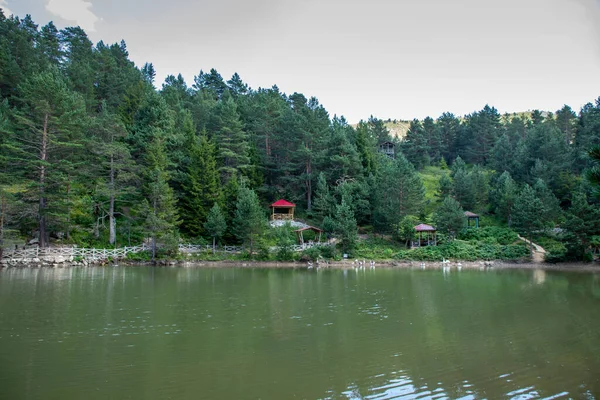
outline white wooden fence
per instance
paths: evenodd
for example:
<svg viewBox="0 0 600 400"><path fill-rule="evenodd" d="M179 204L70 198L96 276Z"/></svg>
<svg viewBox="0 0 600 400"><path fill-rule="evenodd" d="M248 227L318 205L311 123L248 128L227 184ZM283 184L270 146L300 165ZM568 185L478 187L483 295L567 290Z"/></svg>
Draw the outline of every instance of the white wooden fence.
<svg viewBox="0 0 600 400"><path fill-rule="evenodd" d="M125 247L112 249L79 248L75 247L63 247L41 248L37 247L10 251L5 251L2 255L2 259L9 260L42 259L57 259L55 258L74 259L100 260L125 258L129 254L152 250L148 245L143 244L138 246ZM190 254L194 253L211 252L213 251L212 245L203 245L179 244L179 252ZM241 246L218 246L214 250L219 253L225 253L230 254L242 252L245 249ZM299 252L307 249L313 247L328 245L327 243L308 243L301 245L296 245L290 246L290 250L294 252ZM270 251L276 251L280 248L276 246L270 248Z"/></svg>
<svg viewBox="0 0 600 400"><path fill-rule="evenodd" d="M112 249L78 248L76 247L62 247L42 248L36 247L4 252L1 259L15 260L30 259L36 258L40 259L59 258L73 259L78 258L90 260L102 260L110 258L123 258L132 253L150 250L148 246L143 244L138 246L125 247Z"/></svg>

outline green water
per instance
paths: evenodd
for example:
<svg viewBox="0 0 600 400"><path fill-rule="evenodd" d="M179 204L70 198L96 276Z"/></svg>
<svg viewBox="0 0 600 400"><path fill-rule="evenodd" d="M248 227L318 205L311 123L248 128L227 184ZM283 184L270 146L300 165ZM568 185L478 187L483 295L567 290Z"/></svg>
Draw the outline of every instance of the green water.
<svg viewBox="0 0 600 400"><path fill-rule="evenodd" d="M29 269L0 269L0 399L256 399L519 398L600 398L600 277L591 274L532 271L436 271L380 269L319 271L263 269L138 268L101 268Z"/></svg>

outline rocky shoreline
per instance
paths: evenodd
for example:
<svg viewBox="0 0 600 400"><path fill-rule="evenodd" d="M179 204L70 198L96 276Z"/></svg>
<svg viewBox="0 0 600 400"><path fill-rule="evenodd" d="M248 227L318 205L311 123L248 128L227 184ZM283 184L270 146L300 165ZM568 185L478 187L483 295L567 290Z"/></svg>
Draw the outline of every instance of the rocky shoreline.
<svg viewBox="0 0 600 400"><path fill-rule="evenodd" d="M267 261L243 261L237 260L201 261L159 260L155 262L147 262L124 260L78 260L71 257L58 257L23 259L4 259L0 264L0 269L5 268L62 268L100 266L132 266L182 267L199 268L229 268L233 267L248 268L281 268L304 269L369 269L384 268L393 269L397 268L408 269L481 270L494 269L498 270L513 269L537 269L565 271L600 272L600 263L596 262L586 263L559 263L555 264L526 261L518 262L510 262L501 260L489 261L485 260L477 261L448 261L443 262L396 260L380 260L376 261L352 260L310 262L303 261L291 262Z"/></svg>

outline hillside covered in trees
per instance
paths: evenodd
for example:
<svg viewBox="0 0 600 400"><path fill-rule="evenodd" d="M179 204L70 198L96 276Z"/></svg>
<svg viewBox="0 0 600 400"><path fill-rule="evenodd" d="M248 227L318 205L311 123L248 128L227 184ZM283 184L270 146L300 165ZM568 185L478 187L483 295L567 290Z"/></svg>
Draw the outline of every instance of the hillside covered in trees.
<svg viewBox="0 0 600 400"><path fill-rule="evenodd" d="M480 213L488 225L511 228L550 245L554 259L588 259L600 243L600 209L594 183L592 148L600 143L600 97L577 112L566 106L554 113L533 112L530 118L500 114L491 106L460 118L450 113L411 122L404 139L391 136L383 121L373 117L353 127L342 116L331 116L315 97L282 93L277 87L253 89L237 74L225 79L216 70L200 71L189 85L181 76L169 75L161 85L154 81L155 73L151 63L138 67L129 59L126 44L92 43L79 26L59 30L51 23L39 28L29 16L22 19L0 15L0 238L6 243L21 243L37 238L41 247L54 243L99 246L136 244L148 237L162 244L211 241L257 245L263 236L268 205L281 197L295 203L300 217L338 237L342 251L353 253L359 226L362 232L385 235L401 246L414 236L413 226L420 221L435 224L447 240L462 235L463 211ZM380 155L378 145L384 142L395 143L395 159Z"/></svg>

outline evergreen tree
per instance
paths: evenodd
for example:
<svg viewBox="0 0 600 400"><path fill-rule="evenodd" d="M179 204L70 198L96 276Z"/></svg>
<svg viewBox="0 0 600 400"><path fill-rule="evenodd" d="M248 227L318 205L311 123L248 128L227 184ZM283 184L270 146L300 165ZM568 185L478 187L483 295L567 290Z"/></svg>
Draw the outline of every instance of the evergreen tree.
<svg viewBox="0 0 600 400"><path fill-rule="evenodd" d="M589 153L590 158L592 159L593 165L587 173L587 177L593 188L596 197L600 198L600 145L592 149Z"/></svg>
<svg viewBox="0 0 600 400"><path fill-rule="evenodd" d="M423 207L425 190L421 179L410 162L400 155L394 160L387 159L381 161L381 167L378 171L375 185L372 189L376 192L374 198L375 202L374 207L374 223L376 228L384 232L391 232L396 224L406 215L416 215L420 213Z"/></svg>
<svg viewBox="0 0 600 400"><path fill-rule="evenodd" d="M375 146L369 138L368 131L368 127L366 123L360 122L356 129L356 149L360 158L363 169L366 174L373 173L375 166L375 155L373 150Z"/></svg>
<svg viewBox="0 0 600 400"><path fill-rule="evenodd" d="M216 108L211 127L214 131L214 135L217 143L217 158L219 165L219 171L224 184L238 171L244 171L249 167L250 161L248 156L249 150L247 139L247 135L244 131L236 105L232 99L228 99L227 101L219 103Z"/></svg>
<svg viewBox="0 0 600 400"><path fill-rule="evenodd" d="M236 236L246 245L249 245L249 253L252 257L254 245L266 228L266 220L263 209L261 207L256 193L251 189L241 186L239 191L233 223Z"/></svg>
<svg viewBox="0 0 600 400"><path fill-rule="evenodd" d="M358 236L358 230L355 218L351 208L343 198L341 204L337 205L334 218L335 230L339 240L341 249L345 253L352 254L352 253L356 247Z"/></svg>
<svg viewBox="0 0 600 400"><path fill-rule="evenodd" d="M514 210L514 206L518 195L518 187L508 172L504 172L499 178L496 184L496 186L493 192L493 198L495 202L496 209L496 213L502 217L507 221L508 226L511 226L512 215Z"/></svg>
<svg viewBox="0 0 600 400"><path fill-rule="evenodd" d="M438 231L448 235L450 238L454 238L460 230L464 228L465 222L464 210L461 206L461 204L448 195L434 213L434 221Z"/></svg>
<svg viewBox="0 0 600 400"><path fill-rule="evenodd" d="M533 248L531 241L533 232L543 228L543 218L540 212L543 208L543 204L536 196L534 190L528 185L526 185L521 191L515 201L514 208L512 215L512 225L517 231L526 236L530 243L530 252Z"/></svg>
<svg viewBox="0 0 600 400"><path fill-rule="evenodd" d="M600 208L589 203L584 191L579 190L574 193L571 206L567 212L565 221L562 227L567 231L567 248L572 258L581 259L590 251L590 245L594 238L600 236Z"/></svg>
<svg viewBox="0 0 600 400"><path fill-rule="evenodd" d="M15 162L21 165L21 169L32 181L31 194L38 204L37 216L40 247L46 247L48 238L48 217L64 212L52 208L52 199L57 200L53 193L61 188L60 183L65 170L73 159L73 154L82 148L83 138L81 134L85 116L85 107L80 96L70 91L57 69L50 70L33 76L19 86L20 98L20 106L15 115L15 120L19 134L14 137L16 141L13 155Z"/></svg>
<svg viewBox="0 0 600 400"><path fill-rule="evenodd" d="M475 209L476 203L476 195L475 188L471 173L467 172L466 169L460 169L454 174L453 181L453 191L452 189L453 196L462 206L468 210L472 210Z"/></svg>
<svg viewBox="0 0 600 400"><path fill-rule="evenodd" d="M205 233L204 224L211 208L214 203L221 201L221 188L215 154L215 145L208 139L207 135L204 131L199 138L194 138L189 149L190 159L185 180L183 186L183 194L180 200L182 220L182 227L183 231L192 236L200 236Z"/></svg>
<svg viewBox="0 0 600 400"><path fill-rule="evenodd" d="M544 224L549 224L556 223L561 215L561 211L558 199L556 197L548 187L542 179L537 179L533 187L535 193L537 198L541 201L543 208L539 211L541 215Z"/></svg>
<svg viewBox="0 0 600 400"><path fill-rule="evenodd" d="M439 182L439 191L438 196L440 199L444 199L448 196L452 195L453 188L453 184L452 180L449 175L450 174L445 173L440 177Z"/></svg>
<svg viewBox="0 0 600 400"><path fill-rule="evenodd" d="M156 257L158 241L161 241L164 247L172 251L176 249L177 243L177 227L180 223L177 212L176 205L176 200L173 191L168 183L169 177L167 172L168 162L164 145L162 139L156 138L150 143L145 157L146 165L144 190L145 198L143 206L146 217L144 224L144 232L151 239L152 261Z"/></svg>
<svg viewBox="0 0 600 400"><path fill-rule="evenodd" d="M557 126L563 134L564 140L566 145L570 145L575 137L575 133L577 128L577 117L575 113L568 105L564 105L564 107L556 112L556 122Z"/></svg>
<svg viewBox="0 0 600 400"><path fill-rule="evenodd" d="M124 142L126 131L122 124L115 115L110 115L104 106L100 113L93 121L89 131L92 135L90 149L96 156L96 161L89 169L90 180L96 182L94 190L95 209L97 210L97 220L95 232L98 236L98 222L108 217L109 223L109 243L115 246L117 239L117 217L121 214L119 210L119 204L123 205L135 195L137 191L134 185L138 182L137 168L132 159L128 148Z"/></svg>
<svg viewBox="0 0 600 400"><path fill-rule="evenodd" d="M222 213L221 209L216 202L211 209L209 213L206 221L204 224L204 228L207 233L212 237L213 241L213 255L215 251L216 240L221 237L222 237L226 230L227 226L225 218Z"/></svg>
<svg viewBox="0 0 600 400"><path fill-rule="evenodd" d="M331 193L325 177L325 173L321 172L318 177L317 182L315 197L314 211L321 217L332 216L335 211L335 199L332 193Z"/></svg>

